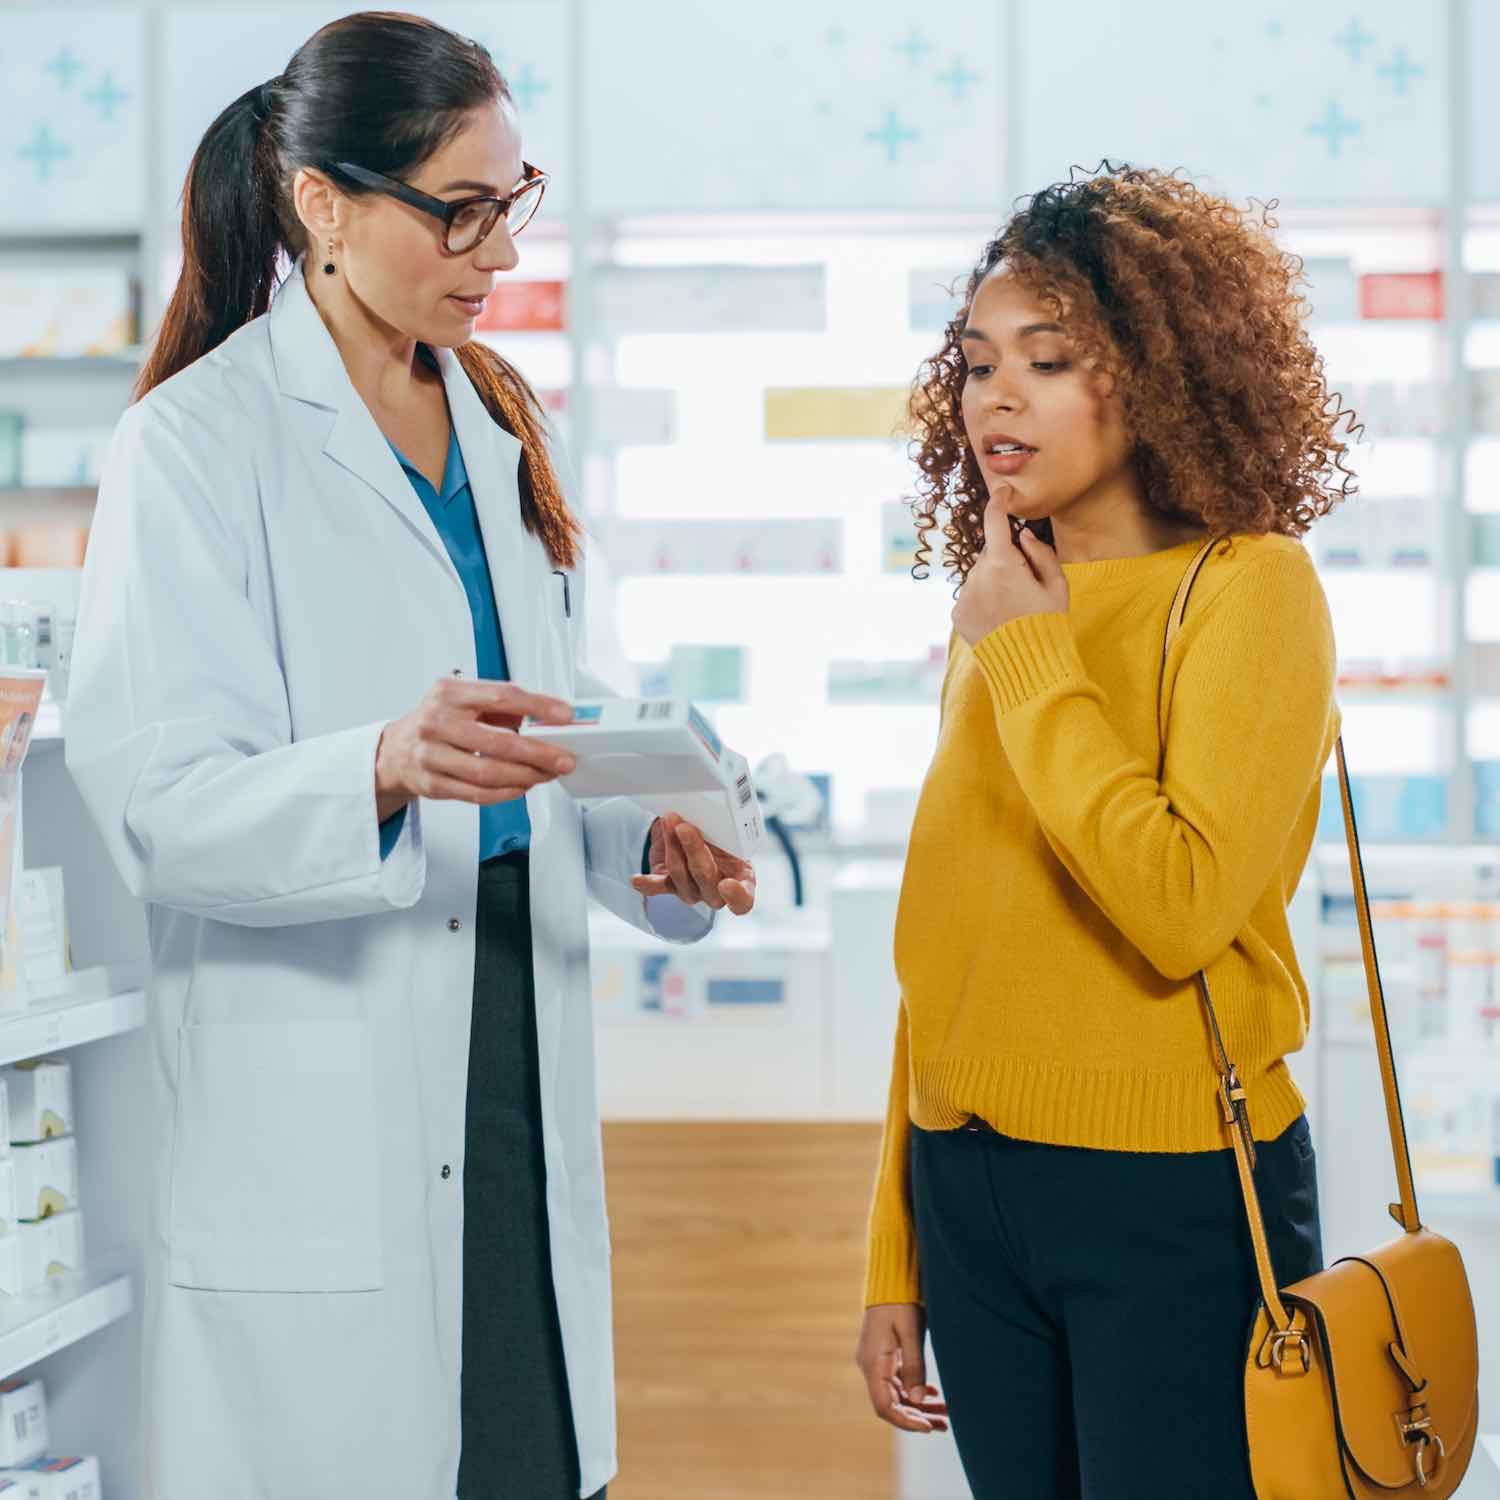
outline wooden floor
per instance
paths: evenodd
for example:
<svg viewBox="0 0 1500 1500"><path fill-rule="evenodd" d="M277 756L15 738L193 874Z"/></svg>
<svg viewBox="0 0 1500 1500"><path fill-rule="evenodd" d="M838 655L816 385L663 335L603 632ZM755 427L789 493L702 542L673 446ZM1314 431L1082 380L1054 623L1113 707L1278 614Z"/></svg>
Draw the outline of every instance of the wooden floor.
<svg viewBox="0 0 1500 1500"><path fill-rule="evenodd" d="M865 1224L880 1131L870 1124L606 1124L605 1146L613 1239L621 1474L610 1486L610 1500L891 1500L895 1493L895 1433L872 1416L853 1357L860 1316Z"/></svg>

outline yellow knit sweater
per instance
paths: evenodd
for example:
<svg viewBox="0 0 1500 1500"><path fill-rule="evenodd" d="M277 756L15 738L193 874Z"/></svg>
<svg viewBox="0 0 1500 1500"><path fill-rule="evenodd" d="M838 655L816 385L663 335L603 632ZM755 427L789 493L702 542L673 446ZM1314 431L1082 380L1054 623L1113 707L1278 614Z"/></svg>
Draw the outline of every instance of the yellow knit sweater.
<svg viewBox="0 0 1500 1500"><path fill-rule="evenodd" d="M954 635L942 695L941 729L912 830L896 926L895 959L902 999L886 1128L870 1226L866 1305L922 1300L909 1186L910 1122L929 1130L955 1129L976 1113L1005 1134L1053 1144L1145 1152L1207 1151L1225 1146L1211 1052L1193 976L1205 967L1231 1055L1245 1083L1256 1137L1274 1138L1304 1106L1282 1058L1305 1040L1309 1000L1285 917L1315 834L1323 773L1338 733L1333 632L1322 587L1303 545L1289 537L1245 535L1213 554L1200 573L1163 676L1161 650L1170 602L1199 542L1136 557L1064 565L1070 609L1014 619L971 647ZM1159 775L1158 685L1166 738Z"/></svg>

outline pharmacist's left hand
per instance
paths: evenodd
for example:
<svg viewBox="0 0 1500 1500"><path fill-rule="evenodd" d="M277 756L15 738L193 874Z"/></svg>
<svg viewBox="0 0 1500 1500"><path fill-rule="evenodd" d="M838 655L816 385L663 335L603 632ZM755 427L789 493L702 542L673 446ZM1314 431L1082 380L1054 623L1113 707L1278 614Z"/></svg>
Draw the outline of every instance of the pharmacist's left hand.
<svg viewBox="0 0 1500 1500"><path fill-rule="evenodd" d="M714 911L727 907L735 916L750 913L755 903L756 877L752 864L708 843L698 828L674 813L657 819L651 829L650 859L651 875L632 877L632 886L645 897L672 893L687 904L705 903Z"/></svg>
<svg viewBox="0 0 1500 1500"><path fill-rule="evenodd" d="M1054 550L1023 527L1019 544L1013 542L1009 514L1005 502L1010 493L1008 487L998 490L988 503L984 515L985 545L966 578L951 616L955 628L971 647L1000 626L1024 615L1068 611L1070 590Z"/></svg>

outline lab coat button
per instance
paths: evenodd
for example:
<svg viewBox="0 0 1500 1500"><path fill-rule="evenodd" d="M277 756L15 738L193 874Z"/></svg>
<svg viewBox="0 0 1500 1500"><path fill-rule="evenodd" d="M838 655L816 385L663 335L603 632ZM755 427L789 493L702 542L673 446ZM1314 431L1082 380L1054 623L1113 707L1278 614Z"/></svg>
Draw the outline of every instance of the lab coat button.
<svg viewBox="0 0 1500 1500"><path fill-rule="evenodd" d="M456 917L450 917L448 924L449 930L453 932L459 931L462 925L460 919Z"/></svg>
<svg viewBox="0 0 1500 1500"><path fill-rule="evenodd" d="M451 1176L451 1166L447 1164L444 1164L441 1169L441 1175L444 1180L448 1180Z"/></svg>

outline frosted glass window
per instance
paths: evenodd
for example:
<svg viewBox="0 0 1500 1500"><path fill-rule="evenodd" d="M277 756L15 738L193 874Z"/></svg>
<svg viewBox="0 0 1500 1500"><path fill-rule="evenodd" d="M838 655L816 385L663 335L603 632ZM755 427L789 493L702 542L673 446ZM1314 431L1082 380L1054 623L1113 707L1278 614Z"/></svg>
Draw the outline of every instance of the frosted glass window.
<svg viewBox="0 0 1500 1500"><path fill-rule="evenodd" d="M281 72L294 51L320 27L357 7L320 0L286 3L184 5L167 8L163 16L161 112L159 167L166 185L165 213L171 220L193 151L214 117L241 92ZM570 194L567 169L572 149L566 6L559 0L434 0L419 7L422 15L486 45L510 84L517 104L524 154L554 173L541 214L561 222Z"/></svg>
<svg viewBox="0 0 1500 1500"><path fill-rule="evenodd" d="M1205 8L1198 0L1159 0L1149 7L1093 6L1083 26L1076 7L1043 0L1018 0L1022 14L1021 189L1066 177L1073 163L1093 166L1103 154L1167 168L1178 167L1236 197L1278 198L1285 204L1422 204L1442 201L1447 160L1444 103L1448 89L1444 6L1413 6L1406 0L1368 0L1355 11L1323 5L1248 4Z"/></svg>
<svg viewBox="0 0 1500 1500"><path fill-rule="evenodd" d="M6 6L0 26L0 159L6 163L0 200L0 231L23 235L61 231L136 232L145 218L145 119L144 20L139 6L73 6Z"/></svg>
<svg viewBox="0 0 1500 1500"><path fill-rule="evenodd" d="M900 0L761 0L753 6L706 4L699 0L588 0L584 25L590 199L604 215L773 209L900 211L911 208L966 209L1000 201L1003 139L1001 4L968 5L950 15L928 14Z"/></svg>

